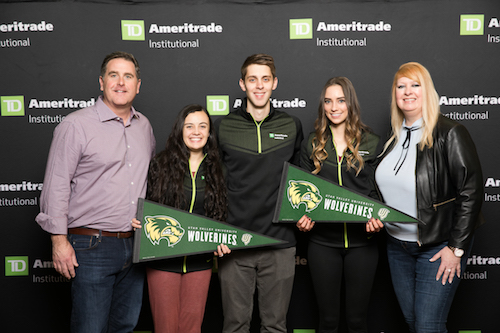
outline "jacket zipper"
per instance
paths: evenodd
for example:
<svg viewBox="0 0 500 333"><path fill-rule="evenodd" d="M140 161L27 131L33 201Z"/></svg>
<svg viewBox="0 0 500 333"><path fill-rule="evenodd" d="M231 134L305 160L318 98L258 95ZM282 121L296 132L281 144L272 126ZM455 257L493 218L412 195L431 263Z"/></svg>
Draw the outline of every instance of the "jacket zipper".
<svg viewBox="0 0 500 333"><path fill-rule="evenodd" d="M437 211L437 208L440 206L456 200L456 198L452 198L452 199L447 200L443 202L435 204L432 205L435 211ZM417 224L418 234L419 238L418 236L417 244L420 246L422 246L423 245L420 240L420 228L419 224ZM418 212L418 209L417 210Z"/></svg>
<svg viewBox="0 0 500 333"><path fill-rule="evenodd" d="M342 181L342 172L341 174L342 168L342 164L344 156L343 153L339 161L339 156L338 156L336 144L335 144L333 132L330 126L330 130L332 135L332 143L335 149L335 153L337 161L338 180L340 186L343 186ZM347 223L344 223L344 248L349 248L348 236L347 231Z"/></svg>
<svg viewBox="0 0 500 333"><path fill-rule="evenodd" d="M192 192L191 201L189 209L189 213L193 213L194 205L196 197L196 178L199 167L198 165L198 168L194 174L194 176L191 170L191 166L189 164L189 174L191 178L192 186ZM187 273L187 256L184 256L183 265L182 269L183 273ZM206 153L200 163L200 166L206 156Z"/></svg>
<svg viewBox="0 0 500 333"><path fill-rule="evenodd" d="M262 152L262 145L261 130L261 126L264 121L268 116L267 116L258 123L252 116L252 120L253 119L257 129L257 133L258 149L258 154L261 154Z"/></svg>
<svg viewBox="0 0 500 333"><path fill-rule="evenodd" d="M456 200L456 198L452 198L452 199L447 200L440 203L433 204L434 210L437 211L437 208L442 205L449 203Z"/></svg>

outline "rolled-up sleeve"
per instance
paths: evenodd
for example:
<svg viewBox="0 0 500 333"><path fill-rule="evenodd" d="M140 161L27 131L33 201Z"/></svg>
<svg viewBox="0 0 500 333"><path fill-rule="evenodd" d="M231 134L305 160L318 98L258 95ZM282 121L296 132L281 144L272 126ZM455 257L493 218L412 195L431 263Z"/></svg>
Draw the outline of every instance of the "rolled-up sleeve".
<svg viewBox="0 0 500 333"><path fill-rule="evenodd" d="M42 192L40 199L40 211L35 220L44 230L52 234L67 234L68 216L68 210L71 193L72 180L80 159L80 155L81 147L80 138L82 134L78 127L72 121L64 121L56 127L51 145L46 168Z"/></svg>

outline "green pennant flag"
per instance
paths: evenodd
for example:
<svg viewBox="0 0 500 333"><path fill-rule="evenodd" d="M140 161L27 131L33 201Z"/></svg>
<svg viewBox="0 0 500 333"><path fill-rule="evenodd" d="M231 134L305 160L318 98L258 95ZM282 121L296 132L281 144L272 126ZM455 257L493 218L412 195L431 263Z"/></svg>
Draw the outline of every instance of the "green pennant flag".
<svg viewBox="0 0 500 333"><path fill-rule="evenodd" d="M426 224L419 220L369 197L355 192L307 171L285 162L280 187L279 196L276 207L273 222L296 222L305 214L316 222L342 222L365 223L372 217L377 218L384 222L417 223Z"/></svg>
<svg viewBox="0 0 500 333"><path fill-rule="evenodd" d="M231 250L243 248L263 247L287 242L259 234L199 215L193 214L141 198L138 199L138 217L143 227L135 230L133 263L197 254L214 252L218 245L222 243L227 245Z"/></svg>

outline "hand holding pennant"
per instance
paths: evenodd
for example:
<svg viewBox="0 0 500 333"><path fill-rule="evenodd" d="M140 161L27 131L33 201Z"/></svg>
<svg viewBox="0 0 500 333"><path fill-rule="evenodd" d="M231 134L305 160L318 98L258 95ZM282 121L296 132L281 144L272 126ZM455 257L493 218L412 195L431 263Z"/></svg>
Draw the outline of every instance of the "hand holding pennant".
<svg viewBox="0 0 500 333"><path fill-rule="evenodd" d="M137 219L141 221L142 228L135 231L133 259L133 263L197 254L214 252L219 244L224 243L232 250L243 248L260 247L285 243L284 241L266 236L234 226L230 224L221 222L199 215L190 213L140 198L138 202L138 215Z"/></svg>
<svg viewBox="0 0 500 333"><path fill-rule="evenodd" d="M372 217L384 222L413 223L426 223L369 197L355 192L307 171L285 162L273 222L296 222L305 214L316 222L338 222L365 223Z"/></svg>

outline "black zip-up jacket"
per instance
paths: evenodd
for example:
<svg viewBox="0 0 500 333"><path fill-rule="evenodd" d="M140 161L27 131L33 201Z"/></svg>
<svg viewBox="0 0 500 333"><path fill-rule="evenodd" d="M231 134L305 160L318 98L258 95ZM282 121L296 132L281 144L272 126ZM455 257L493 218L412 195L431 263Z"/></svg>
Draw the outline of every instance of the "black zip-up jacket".
<svg viewBox="0 0 500 333"><path fill-rule="evenodd" d="M247 100L244 99L242 106L224 117L216 120L215 126L222 155L223 163L227 171L226 178L228 194L228 222L237 226L272 237L287 241L289 243L273 246L273 248L285 248L295 246L294 225L273 224L272 220L277 199L283 166L285 161L298 165L300 146L303 138L302 127L299 119L284 112L275 109L271 106L269 115L259 123L254 121L253 117L246 111Z"/></svg>
<svg viewBox="0 0 500 333"><path fill-rule="evenodd" d="M417 146L416 176L417 208L419 218L427 224L418 224L418 241L420 245L434 244L447 241L450 246L466 250L469 246L474 230L485 222L481 212L484 188L481 167L475 146L466 128L462 125L440 114L436 127L433 132L433 147L421 150ZM391 150L388 148L381 159Z"/></svg>
<svg viewBox="0 0 500 333"><path fill-rule="evenodd" d="M363 168L357 176L356 170L352 168L348 170L345 155L339 165L339 163L336 150L333 143L331 133L329 135L325 146L328 156L322 163L322 167L318 175L342 185L359 193L372 197L377 200L380 200L377 193L374 177L374 165L377 159L377 148L380 138L376 135L370 132L363 132L359 148L359 151L365 163ZM310 241L326 246L341 248L346 248L366 246L372 243L374 239L372 234L367 234L364 223L316 223L309 235ZM300 162L301 167L311 172L316 168L311 158L312 150L312 141L315 136L313 131L302 145Z"/></svg>
<svg viewBox="0 0 500 333"><path fill-rule="evenodd" d="M208 269L212 268L213 264L213 253L205 253L203 254L199 254L154 261L149 262L148 266L155 269L165 271L176 273L186 273ZM204 205L206 181L205 183L206 165L205 160L203 160L199 166L195 176L194 187L192 177L187 170L184 179L184 194L188 201L187 206L182 208L189 212L191 203L192 203L193 191L195 191L194 202L192 213L200 215L206 215ZM151 162L150 169L162 167L158 163L156 157ZM154 178L149 181L155 182ZM216 248L214 245L214 251Z"/></svg>

